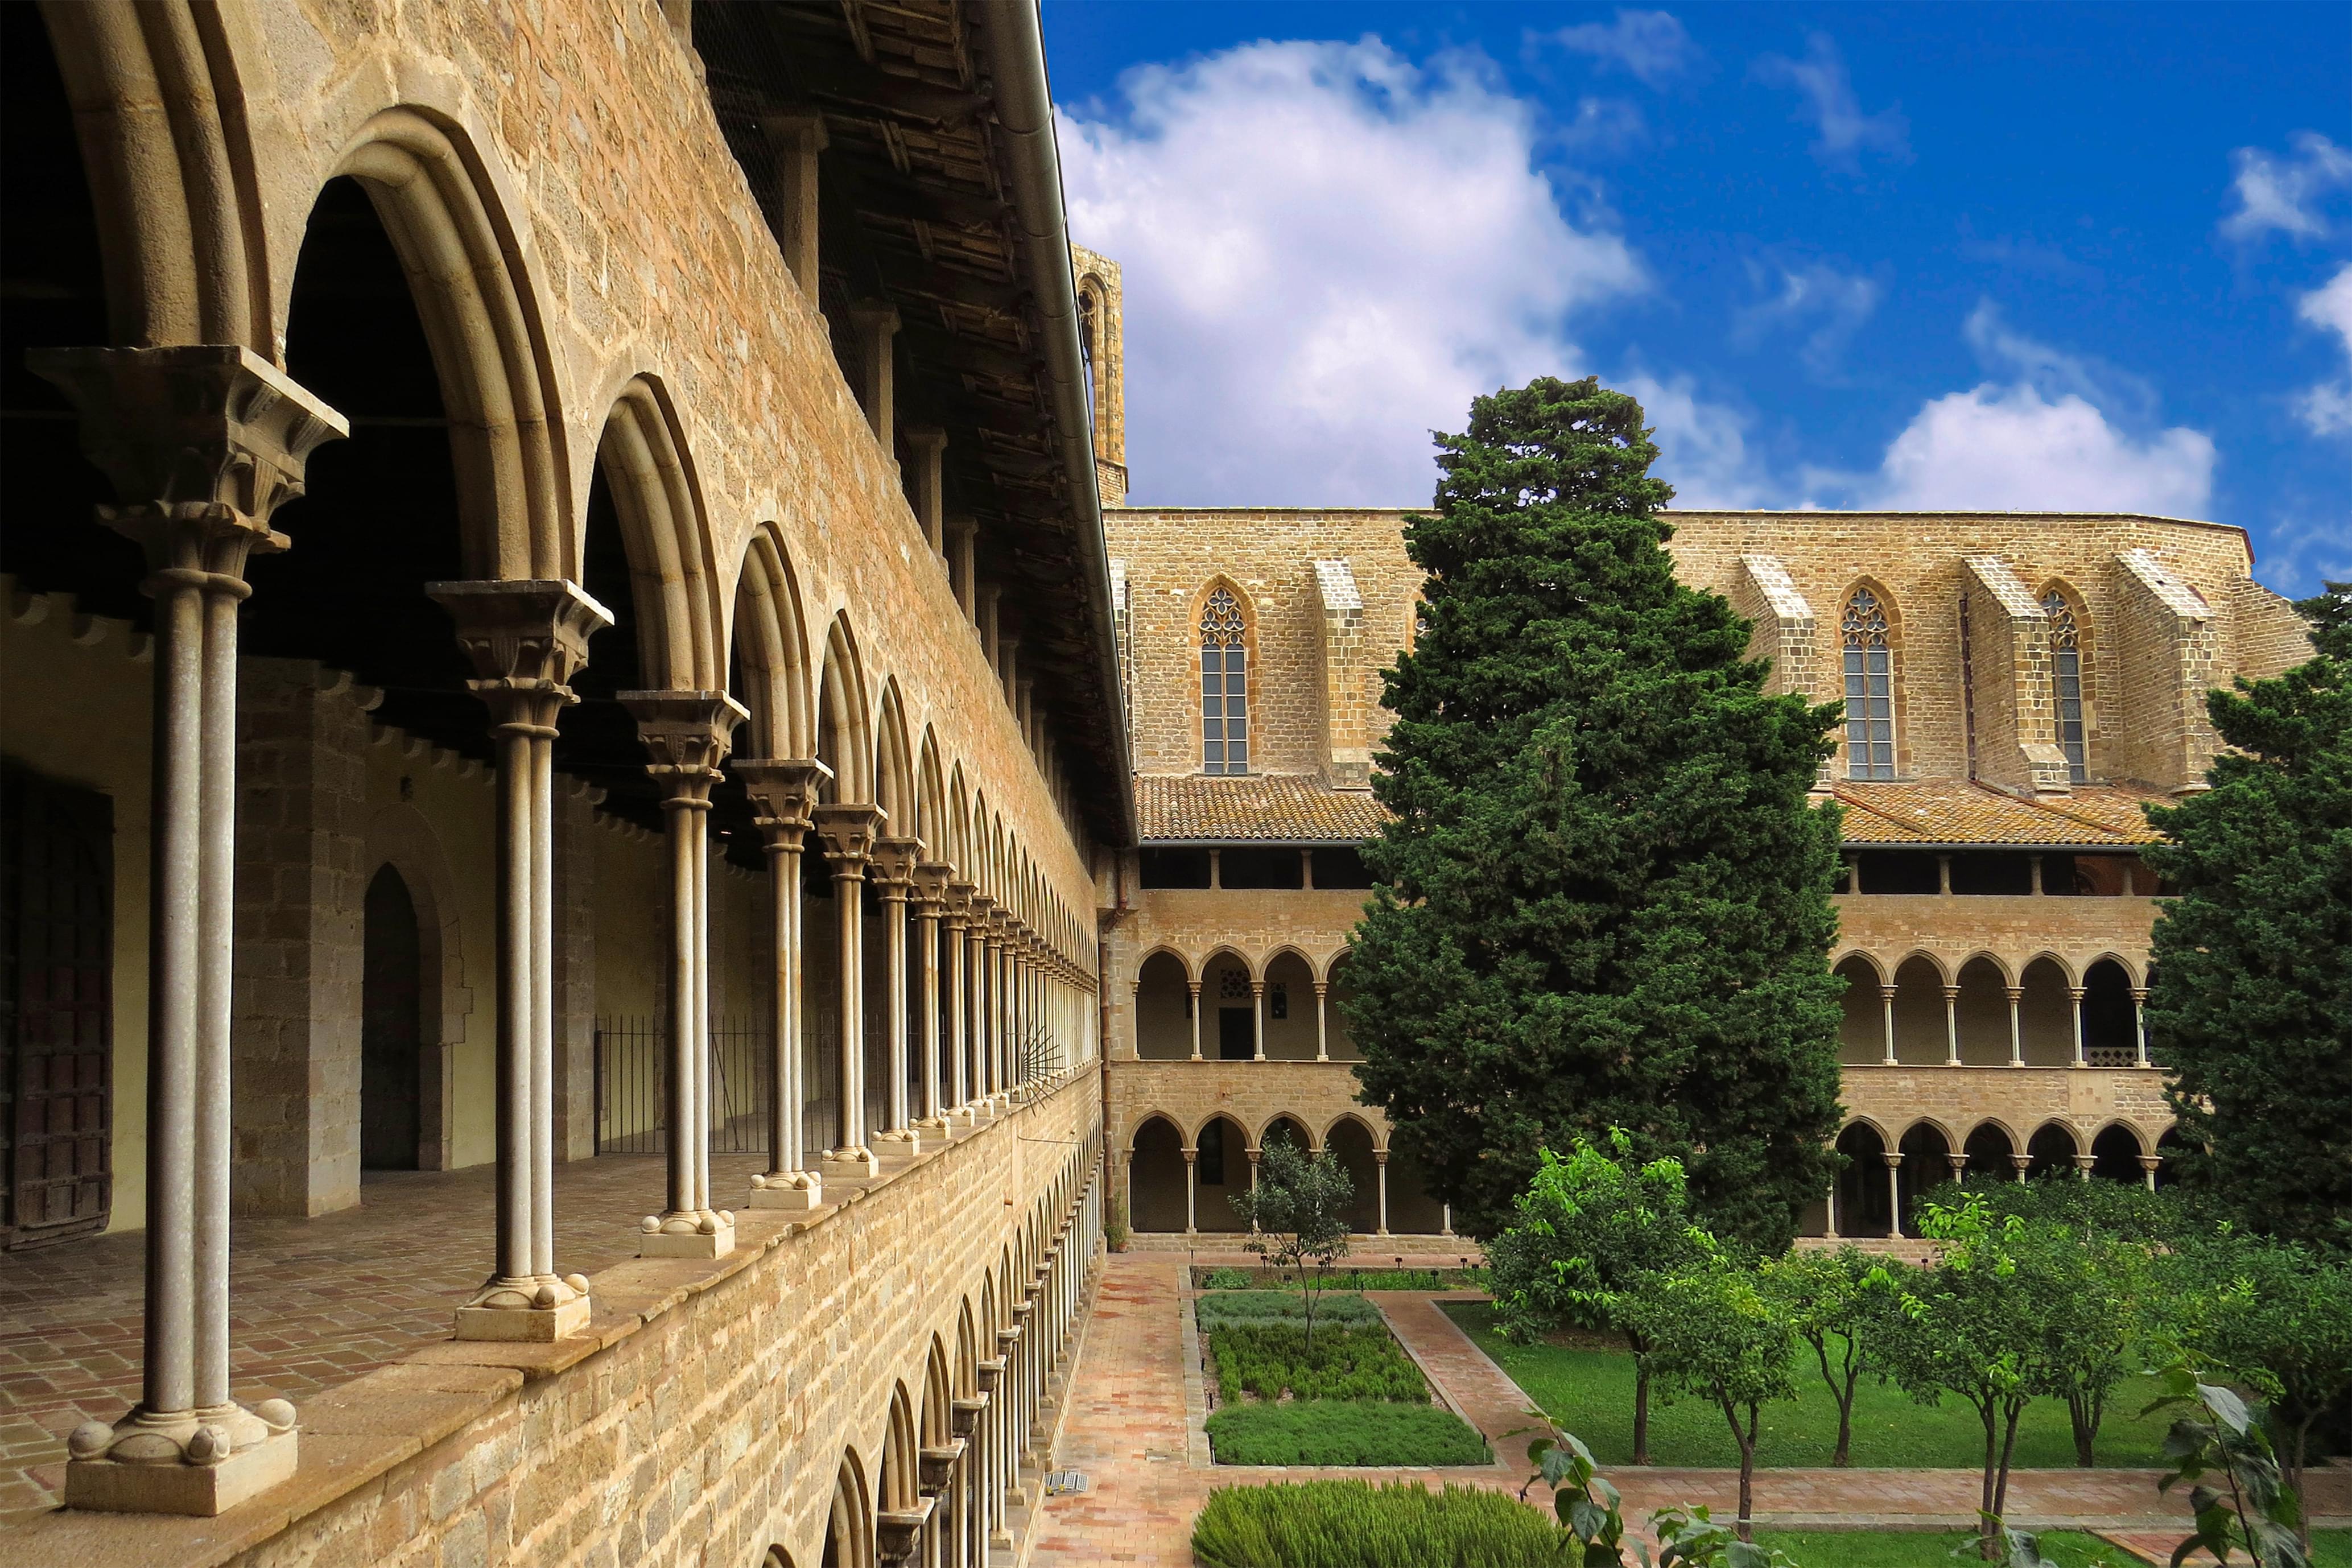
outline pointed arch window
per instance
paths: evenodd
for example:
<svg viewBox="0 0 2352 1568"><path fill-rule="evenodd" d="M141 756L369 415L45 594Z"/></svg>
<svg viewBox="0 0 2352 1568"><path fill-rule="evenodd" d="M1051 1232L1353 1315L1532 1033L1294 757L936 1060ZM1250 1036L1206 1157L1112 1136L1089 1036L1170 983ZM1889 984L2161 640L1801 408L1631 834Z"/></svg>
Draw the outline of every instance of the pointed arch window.
<svg viewBox="0 0 2352 1568"><path fill-rule="evenodd" d="M1245 774L1248 770L1247 676L1244 616L1232 590L1220 586L1208 596L1200 624L1202 707L1202 770L1207 774Z"/></svg>
<svg viewBox="0 0 2352 1568"><path fill-rule="evenodd" d="M2045 594L2042 604L2050 623L2054 700L2058 742L2066 761L2071 783L2087 783L2087 762L2084 714L2080 627L2073 606L2063 594L2053 589Z"/></svg>
<svg viewBox="0 0 2352 1568"><path fill-rule="evenodd" d="M1856 588L1847 601L1841 616L1849 777L1857 780L1892 780L1895 775L1894 721L1889 624L1884 608L1870 588Z"/></svg>

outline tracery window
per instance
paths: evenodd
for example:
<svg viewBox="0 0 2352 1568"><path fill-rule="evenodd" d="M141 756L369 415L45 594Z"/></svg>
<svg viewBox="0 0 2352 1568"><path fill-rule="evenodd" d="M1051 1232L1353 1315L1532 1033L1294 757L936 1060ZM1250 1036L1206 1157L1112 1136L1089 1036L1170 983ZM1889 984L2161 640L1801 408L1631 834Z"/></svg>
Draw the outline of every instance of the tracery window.
<svg viewBox="0 0 2352 1568"><path fill-rule="evenodd" d="M1841 616L1849 777L1858 780L1892 780L1895 775L1894 721L1889 624L1883 606L1870 589L1862 586L1848 598Z"/></svg>
<svg viewBox="0 0 2352 1568"><path fill-rule="evenodd" d="M1202 768L1207 774L1245 774L1248 770L1247 692L1244 618L1239 603L1231 590L1221 585L1209 595L1202 616Z"/></svg>
<svg viewBox="0 0 2352 1568"><path fill-rule="evenodd" d="M2063 594L2053 589L2045 594L2042 604L2050 623L2058 742L2065 757L2071 783L2087 783L2087 763L2083 704L2080 630L2074 608Z"/></svg>

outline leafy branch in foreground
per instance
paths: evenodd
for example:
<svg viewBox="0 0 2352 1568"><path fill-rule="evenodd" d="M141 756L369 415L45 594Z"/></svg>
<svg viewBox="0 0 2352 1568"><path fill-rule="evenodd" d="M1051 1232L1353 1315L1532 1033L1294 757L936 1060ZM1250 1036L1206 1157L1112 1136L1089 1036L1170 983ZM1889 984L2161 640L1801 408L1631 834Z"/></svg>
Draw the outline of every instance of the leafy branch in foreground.
<svg viewBox="0 0 2352 1568"><path fill-rule="evenodd" d="M2187 1363L2177 1363L2163 1373L2164 1396L2149 1405L2144 1414L2168 1409L2184 1412L2172 1423L2163 1451L2173 1468L2158 1482L2160 1493L2188 1484L2196 1528L2174 1551L2170 1564L2176 1568L2200 1547L2225 1565L2233 1551L2243 1550L2256 1568L2309 1568L2309 1558L2298 1533L2303 1522L2299 1495L2283 1478L2273 1447L2254 1411L2229 1388L2200 1382Z"/></svg>

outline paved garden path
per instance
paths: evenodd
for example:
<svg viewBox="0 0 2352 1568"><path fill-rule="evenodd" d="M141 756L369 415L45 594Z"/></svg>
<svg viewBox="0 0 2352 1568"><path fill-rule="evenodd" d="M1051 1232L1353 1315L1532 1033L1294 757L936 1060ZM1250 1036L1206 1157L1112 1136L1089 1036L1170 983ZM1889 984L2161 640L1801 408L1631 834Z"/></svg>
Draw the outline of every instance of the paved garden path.
<svg viewBox="0 0 2352 1568"><path fill-rule="evenodd" d="M1426 1295L1375 1291L1395 1331L1449 1397L1496 1447L1500 1463L1490 1470L1202 1469L1188 1464L1180 1309L1186 1259L1169 1254L1131 1253L1108 1258L1075 1376L1055 1461L1088 1476L1085 1493L1046 1500L1024 1556L1039 1564L1128 1564L1188 1568L1190 1521L1213 1486L1322 1476L1451 1480L1516 1489L1534 1417L1523 1397ZM1974 1470L1821 1469L1759 1471L1754 1489L1759 1516L1779 1525L1869 1524L1965 1528L1974 1524L1979 1482ZM2158 1497L2153 1470L2019 1471L2011 1480L2011 1518L2021 1527L2069 1526L2136 1532L2136 1548L2186 1520L2186 1508ZM1670 1502L1706 1502L1727 1518L1737 1504L1737 1474L1726 1470L1621 1467L1608 1472L1624 1492L1627 1515L1638 1521ZM2323 1524L2352 1523L2352 1471L2331 1469L2311 1477L2312 1502Z"/></svg>

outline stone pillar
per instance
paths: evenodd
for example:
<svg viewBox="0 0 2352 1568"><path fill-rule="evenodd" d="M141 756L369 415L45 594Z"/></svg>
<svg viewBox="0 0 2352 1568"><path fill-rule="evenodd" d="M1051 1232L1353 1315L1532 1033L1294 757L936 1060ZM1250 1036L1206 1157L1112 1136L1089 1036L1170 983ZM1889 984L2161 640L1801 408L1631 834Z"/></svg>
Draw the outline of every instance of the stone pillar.
<svg viewBox="0 0 2352 1568"><path fill-rule="evenodd" d="M2020 1184L2026 1183L2032 1158L2029 1153L2014 1153L2010 1157L2015 1173L2015 1180Z"/></svg>
<svg viewBox="0 0 2352 1568"><path fill-rule="evenodd" d="M823 1205L822 1175L813 1168L802 1139L805 1086L803 1041L802 929L802 859L814 811L830 770L815 760L737 760L731 767L754 801L770 865L775 968L772 1000L772 1058L769 1100L770 1170L752 1178L751 1209L808 1210Z"/></svg>
<svg viewBox="0 0 2352 1568"><path fill-rule="evenodd" d="M997 1331L999 1355L1004 1370L999 1383L1005 1394L1000 1408L1000 1466L995 1489L1000 1503L1000 1521L1009 1521L1010 1509L1024 1500L1019 1488L1020 1433L1025 1422L1022 1331L1017 1325ZM991 1543L1011 1545L1011 1535L1005 1522L1002 1522ZM1017 1320L1026 1303L1016 1303L1013 1309Z"/></svg>
<svg viewBox="0 0 2352 1568"><path fill-rule="evenodd" d="M982 1457L975 1476L980 1504L978 1524L982 1538L981 1556L984 1562L992 1547L1011 1544L1010 1532L1003 1528L1004 1514L1003 1484L1004 1410L1008 1398L1005 1359L1001 1352L997 1356L976 1363L976 1374L984 1407L981 1413Z"/></svg>
<svg viewBox="0 0 2352 1568"><path fill-rule="evenodd" d="M1189 981L1188 985L1191 1030L1191 1060L1197 1062L1202 1059L1201 1037L1202 1030L1202 984L1198 981Z"/></svg>
<svg viewBox="0 0 2352 1568"><path fill-rule="evenodd" d="M301 496L309 453L349 431L342 417L253 353L236 344L134 349L34 349L26 366L60 387L78 411L82 453L110 478L121 504L99 509L99 520L144 546L154 618L144 1333L141 1401L119 1422L85 1422L69 1436L64 1495L68 1507L213 1516L293 1475L298 1446L291 1405L273 1398L248 1411L230 1401L228 1254L233 1106L231 1085L237 618L249 556L288 545L270 525L277 507Z"/></svg>
<svg viewBox="0 0 2352 1568"><path fill-rule="evenodd" d="M930 426L907 428L902 434L915 464L909 494L915 517L930 549L944 560L945 544L942 485L943 455L947 440L946 431Z"/></svg>
<svg viewBox="0 0 2352 1568"><path fill-rule="evenodd" d="M1249 1190L1252 1196L1255 1196L1258 1187L1262 1150L1256 1146L1250 1146L1245 1152L1249 1168ZM1258 1234L1260 1227L1254 1216L1250 1226L1251 1234Z"/></svg>
<svg viewBox="0 0 2352 1568"><path fill-rule="evenodd" d="M552 1258L552 962L551 757L557 714L574 699L566 683L585 661L588 637L612 622L605 610L569 581L434 583L426 591L456 621L459 643L478 673L468 687L489 706L499 753L498 851L498 1258L491 1278L457 1313L457 1338L550 1341L580 1331L589 1316L583 1276L556 1276Z"/></svg>
<svg viewBox="0 0 2352 1568"><path fill-rule="evenodd" d="M1956 1184L1964 1181L1969 1163L1969 1156L1964 1152L1948 1152L1946 1159L1950 1171L1952 1182Z"/></svg>
<svg viewBox="0 0 2352 1568"><path fill-rule="evenodd" d="M1330 1059L1328 1053L1328 982L1321 980L1314 982L1317 1014L1317 1061L1325 1063Z"/></svg>
<svg viewBox="0 0 2352 1568"><path fill-rule="evenodd" d="M1384 1237L1390 1234L1388 1223L1388 1184L1387 1177L1389 1150L1375 1150L1377 1196L1376 1217L1376 1234Z"/></svg>
<svg viewBox="0 0 2352 1568"><path fill-rule="evenodd" d="M1838 1182L1834 1174L1828 1186L1826 1196L1826 1218L1824 1239L1839 1239L1837 1221Z"/></svg>
<svg viewBox="0 0 2352 1568"><path fill-rule="evenodd" d="M1253 1060L1261 1062L1265 1060L1265 982L1261 979L1253 979L1251 983L1254 1034L1253 1046Z"/></svg>
<svg viewBox="0 0 2352 1568"><path fill-rule="evenodd" d="M895 467L895 420L894 399L895 357L893 340L901 323L897 309L881 301L864 301L851 307L850 315L858 342L859 362L855 386L861 405L884 458Z"/></svg>
<svg viewBox="0 0 2352 1568"><path fill-rule="evenodd" d="M1186 1235L1197 1235L1197 1172L1198 1152L1197 1147L1187 1147L1182 1152L1186 1171Z"/></svg>
<svg viewBox="0 0 2352 1568"><path fill-rule="evenodd" d="M829 142L822 115L762 115L761 124L770 151L773 184L770 206L776 218L776 233L787 267L813 308L817 305L819 283L819 155Z"/></svg>
<svg viewBox="0 0 2352 1568"><path fill-rule="evenodd" d="M667 1207L641 1222L641 1256L709 1258L727 1256L733 1248L732 1212L716 1208L709 1184L709 816L711 787L719 781L733 728L749 715L743 707L721 690L622 691L618 699L632 716L652 761L646 770L662 790L671 867L671 982L668 994L670 1049L667 1094Z"/></svg>
<svg viewBox="0 0 2352 1568"><path fill-rule="evenodd" d="M2021 1068L2024 1064L2022 1056L2021 1007L2023 990L2021 986L2011 985L2006 988L2009 1014L2011 1051L2010 1067Z"/></svg>
<svg viewBox="0 0 2352 1568"><path fill-rule="evenodd" d="M2095 1155L2088 1152L2077 1152L2073 1158L2077 1169L2078 1181L2087 1182L2096 1161Z"/></svg>
<svg viewBox="0 0 2352 1568"><path fill-rule="evenodd" d="M1961 1065L1957 1032L1957 1003L1960 994L1960 988L1957 985L1947 984L1942 988L1945 1002L1948 1053L1945 1065L1957 1068Z"/></svg>
<svg viewBox="0 0 2352 1568"><path fill-rule="evenodd" d="M983 1532L976 1529L973 1516L982 1489L974 1483L984 1464L984 1420L988 1405L988 1396L977 1394L950 1400L950 1430L962 1447L961 1458L955 1470L952 1487L952 1523L951 1557L956 1568L971 1568L977 1563L980 1538Z"/></svg>
<svg viewBox="0 0 2352 1568"><path fill-rule="evenodd" d="M2134 1011L2136 1065L2144 1068L2151 1066L2145 1019L2145 1005L2150 990L2147 987L2137 986L2131 989Z"/></svg>
<svg viewBox="0 0 2352 1568"><path fill-rule="evenodd" d="M2069 990L2073 1054L2072 1067L2082 1068L2087 1066L2083 1030L2082 1005L2085 995L2085 987L2073 985Z"/></svg>
<svg viewBox="0 0 2352 1568"><path fill-rule="evenodd" d="M1905 1157L1898 1152L1886 1152L1882 1154L1886 1167L1891 1215L1889 1238L1898 1237L1902 1235L1899 1177L1899 1170Z"/></svg>
<svg viewBox="0 0 2352 1568"><path fill-rule="evenodd" d="M553 853L553 1118L555 1159L561 1163L596 1156L596 974L594 835L595 808L589 784L567 779L555 794Z"/></svg>
<svg viewBox="0 0 2352 1568"><path fill-rule="evenodd" d="M1454 1233L1451 1219L1451 1207L1449 1203L1441 1205L1442 1220L1442 1235L1451 1237Z"/></svg>
<svg viewBox="0 0 2352 1568"><path fill-rule="evenodd" d="M885 952L885 996L886 1069L888 1075L884 1103L885 1126L876 1142L889 1145L893 1152L908 1155L919 1152L919 1142L909 1117L909 1047L908 937L908 909L923 847L918 838L886 836L876 840L870 862L883 904Z"/></svg>
<svg viewBox="0 0 2352 1568"><path fill-rule="evenodd" d="M1894 1019L1894 1005L1897 989L1894 984L1881 984L1883 1009L1884 1040L1884 1065L1894 1066L1897 1061Z"/></svg>
<svg viewBox="0 0 2352 1568"><path fill-rule="evenodd" d="M878 1173L879 1163L868 1144L865 1118L864 1051L864 959L862 948L862 893L865 870L885 816L879 808L869 805L826 804L816 806L812 814L834 879L841 982L836 1046L839 1060L837 1147L824 1153L824 1174L863 1179Z"/></svg>
<svg viewBox="0 0 2352 1568"><path fill-rule="evenodd" d="M2152 1193L2157 1190L2157 1173L2162 1162L2160 1154L2143 1154L2137 1157L2145 1176L2144 1180L2147 1190Z"/></svg>
<svg viewBox="0 0 2352 1568"><path fill-rule="evenodd" d="M943 1076L940 935L953 868L942 863L926 862L917 866L913 900L919 952L918 963L919 1012L917 1021L920 1097L917 1129L943 1139L948 1126Z"/></svg>
<svg viewBox="0 0 2352 1568"><path fill-rule="evenodd" d="M949 545L947 553L951 587L958 604L969 622L976 616L975 569L977 522L971 516L959 514L944 519Z"/></svg>
<svg viewBox="0 0 2352 1568"><path fill-rule="evenodd" d="M947 990L950 1001L950 1060L951 1064L951 1099L957 1113L969 1125L973 1118L971 1103L977 1098L971 1075L972 1065L968 956L970 939L971 900L975 886L968 881L950 880L946 911L947 941Z"/></svg>

